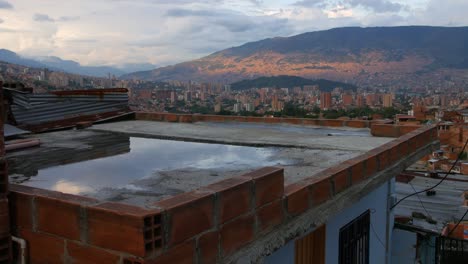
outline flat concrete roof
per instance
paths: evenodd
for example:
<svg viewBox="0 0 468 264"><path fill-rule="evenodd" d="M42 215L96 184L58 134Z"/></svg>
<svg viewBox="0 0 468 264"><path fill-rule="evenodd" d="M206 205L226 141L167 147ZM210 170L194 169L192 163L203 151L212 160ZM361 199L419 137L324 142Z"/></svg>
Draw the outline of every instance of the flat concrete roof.
<svg viewBox="0 0 468 264"><path fill-rule="evenodd" d="M227 178L240 175L265 166L277 166L285 168L285 183L290 184L373 149L392 140L392 138L371 137L368 129L312 127L308 126L276 124L224 123L174 123L143 121L126 121L96 125L88 129L53 132L27 136L38 138L42 141L41 147L8 153L7 158L10 163L10 180L15 183L64 192L83 195L105 200L147 206L156 201L184 192L190 191Z"/></svg>
<svg viewBox="0 0 468 264"><path fill-rule="evenodd" d="M365 128L333 127L322 127L282 124L268 124L248 123L230 122L222 123L208 122L186 123L174 123L147 121L129 121L96 125L91 128L93 130L106 131L110 131L139 136L174 139L193 140L229 144L294 147L329 150L366 151L372 149L392 140L392 138L371 137L369 129Z"/></svg>

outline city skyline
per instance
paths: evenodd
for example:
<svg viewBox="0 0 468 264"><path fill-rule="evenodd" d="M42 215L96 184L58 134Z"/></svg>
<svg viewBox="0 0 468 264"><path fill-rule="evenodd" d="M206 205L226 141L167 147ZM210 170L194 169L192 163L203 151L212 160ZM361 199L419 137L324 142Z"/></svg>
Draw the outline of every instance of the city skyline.
<svg viewBox="0 0 468 264"><path fill-rule="evenodd" d="M201 1L181 0L168 2L153 0L132 1L118 0L80 1L68 1L64 3L51 0L41 1L21 0L9 1L1 0L0 8L0 48L6 48L25 56L54 56L77 61L85 65L119 65L127 63L151 63L161 66L198 58L219 50L270 37L295 35L300 33L347 26L395 26L408 25L461 26L468 25L468 19L462 12L468 8L468 3L458 0L452 0L443 2L430 0L397 1L383 0L374 1L362 0L332 1L314 0L280 0L270 1L244 0L240 1L218 0L207 0Z"/></svg>

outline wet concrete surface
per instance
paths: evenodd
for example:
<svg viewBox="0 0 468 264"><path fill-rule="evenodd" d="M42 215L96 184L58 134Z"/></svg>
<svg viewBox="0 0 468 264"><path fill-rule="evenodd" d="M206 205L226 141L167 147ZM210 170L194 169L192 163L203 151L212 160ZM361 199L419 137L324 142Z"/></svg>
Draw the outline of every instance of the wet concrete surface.
<svg viewBox="0 0 468 264"><path fill-rule="evenodd" d="M366 151L392 140L388 138L371 137L369 129L341 128L330 128L281 124L262 124L230 122L226 123L217 123L199 122L191 124L187 123L175 123L144 121L125 121L123 122L103 124L94 126L90 129L98 131L110 131L137 136L198 141L226 144L291 147L321 149L326 150L339 150Z"/></svg>
<svg viewBox="0 0 468 264"><path fill-rule="evenodd" d="M74 194L78 194L110 201L122 202L142 206L149 206L155 201L210 184L226 178L239 175L264 166L279 166L285 168L285 183L291 183L363 153L366 150L351 149L341 146L333 149L334 144L326 149L310 147L310 138L334 138L353 137L359 139L374 139L373 143L359 148L368 149L386 142L391 139L375 138L360 135L323 136L319 134L339 132L347 130L317 131L300 130L294 131L269 130L264 127L250 127L236 128L229 126L219 127L223 130L248 131L243 134L233 134L221 135L219 143L228 143L233 135L237 138L244 138L242 144L255 146L243 146L224 144L214 144L155 139L162 129L176 138L189 136L190 125L176 129L178 124L161 123L153 122L145 127L135 123L120 122L96 126L91 130L72 130L40 134L29 136L41 139L43 146L6 154L9 164L11 182ZM291 135L289 144L282 138L281 144L262 144L255 138L248 138L254 133L260 134L266 130L270 132L270 139L281 134ZM195 141L204 141L198 124L195 129L190 129ZM145 135L151 138L134 137L141 134L141 129L149 131L152 125L160 129ZM205 130L217 130L215 125L205 123L200 126ZM295 133L301 133L306 144L293 147L301 142ZM131 131L128 127L140 128L137 133ZM128 133L122 131L112 132L122 126ZM211 139L212 132L204 139ZM173 129L163 128L168 124ZM160 136L170 138L165 133ZM291 147L277 147L282 145Z"/></svg>

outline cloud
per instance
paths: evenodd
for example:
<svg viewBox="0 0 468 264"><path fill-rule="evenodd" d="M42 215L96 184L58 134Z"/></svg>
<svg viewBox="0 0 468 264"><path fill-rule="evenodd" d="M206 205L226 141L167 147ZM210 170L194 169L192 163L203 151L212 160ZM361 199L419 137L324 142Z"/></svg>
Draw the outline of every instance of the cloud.
<svg viewBox="0 0 468 264"><path fill-rule="evenodd" d="M10 3L6 1L0 0L0 9L13 9L13 7Z"/></svg>
<svg viewBox="0 0 468 264"><path fill-rule="evenodd" d="M404 7L402 4L396 3L390 1L384 0L350 0L350 5L354 7L359 6L366 8L368 8L374 11L379 13L382 12L397 12L401 11Z"/></svg>
<svg viewBox="0 0 468 264"><path fill-rule="evenodd" d="M80 17L78 16L63 16L59 17L57 21L63 22L76 21L80 19Z"/></svg>
<svg viewBox="0 0 468 264"><path fill-rule="evenodd" d="M0 24L5 22L4 21L4 20L0 18Z"/></svg>
<svg viewBox="0 0 468 264"><path fill-rule="evenodd" d="M212 11L208 10L194 10L178 8L176 9L171 9L166 12L166 16L173 17L182 17L197 16L206 17L213 16L217 16L218 14Z"/></svg>
<svg viewBox="0 0 468 264"><path fill-rule="evenodd" d="M333 9L342 8L352 8L359 7L371 10L376 13L391 12L398 12L402 10L405 6L399 3L396 3L389 0L338 0L334 1L320 0L301 0L292 4L296 6L309 7L329 8Z"/></svg>
<svg viewBox="0 0 468 264"><path fill-rule="evenodd" d="M47 15L46 14L42 14L36 13L35 15L34 13L33 19L34 21L41 22L54 22L55 20Z"/></svg>
<svg viewBox="0 0 468 264"><path fill-rule="evenodd" d="M85 65L137 63L147 62L163 66L198 58L223 49L254 41L278 36L285 37L306 32L349 26L362 26L429 25L440 26L455 25L459 26L468 25L468 17L465 13L468 8L467 0L294 0L171 0L69 0L65 1L47 0L36 1L26 0L0 0L0 8L9 8L8 13L15 13L7 17L1 16L5 21L0 24L0 46L17 52L23 55L38 56L56 56L77 61ZM14 8L7 2L14 3Z"/></svg>

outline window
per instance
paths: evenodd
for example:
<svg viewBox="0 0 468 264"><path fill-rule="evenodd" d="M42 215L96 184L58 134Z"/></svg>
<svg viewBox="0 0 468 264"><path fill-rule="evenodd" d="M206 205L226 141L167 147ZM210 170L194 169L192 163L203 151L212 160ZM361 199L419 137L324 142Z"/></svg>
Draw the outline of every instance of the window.
<svg viewBox="0 0 468 264"><path fill-rule="evenodd" d="M370 217L370 211L366 211L366 212L346 225L340 229L339 242L339 264L369 264L369 239Z"/></svg>

